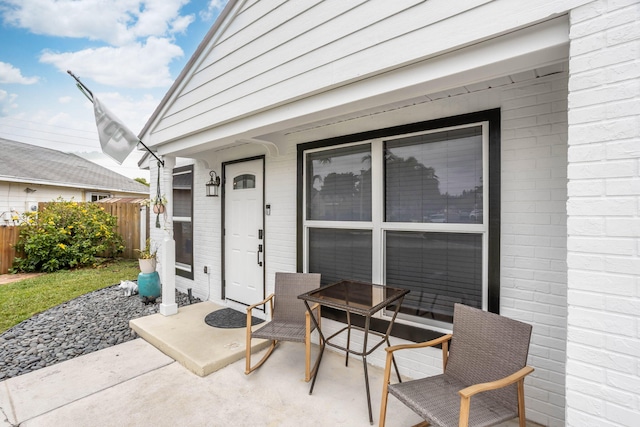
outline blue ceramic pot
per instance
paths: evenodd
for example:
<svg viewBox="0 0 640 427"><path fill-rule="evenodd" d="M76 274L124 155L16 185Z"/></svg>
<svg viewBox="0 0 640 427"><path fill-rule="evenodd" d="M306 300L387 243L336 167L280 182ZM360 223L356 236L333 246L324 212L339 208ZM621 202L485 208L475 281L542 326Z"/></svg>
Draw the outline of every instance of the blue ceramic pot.
<svg viewBox="0 0 640 427"><path fill-rule="evenodd" d="M150 273L139 273L138 278L138 292L140 298L149 297L154 297L156 298L161 296L161 287L159 275L157 271Z"/></svg>

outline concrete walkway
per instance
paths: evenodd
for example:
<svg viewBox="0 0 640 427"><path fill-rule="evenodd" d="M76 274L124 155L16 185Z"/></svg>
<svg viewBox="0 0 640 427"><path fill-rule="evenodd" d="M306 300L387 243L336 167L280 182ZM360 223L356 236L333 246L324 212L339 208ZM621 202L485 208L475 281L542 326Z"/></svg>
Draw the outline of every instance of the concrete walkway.
<svg viewBox="0 0 640 427"><path fill-rule="evenodd" d="M309 383L304 382L304 346L296 343L281 343L267 362L251 375L244 375L244 343L241 339L245 329L235 329L236 338L230 338L228 330L211 329L225 332L226 341L209 336L198 336L196 327L183 314L183 321L178 323L179 317L144 318L143 325L171 322L176 337L188 335L192 339L171 344L182 353L191 353L183 349L185 341L200 354L217 354L228 357L228 352L217 353L212 349L226 346L237 350L233 362L228 359L209 375L200 376L185 362L179 363L143 339L138 339L0 382L0 427L114 426L257 426L369 426L362 363L356 358L350 358L349 366L345 367L343 356L332 351L325 352L313 395L308 395ZM421 419L391 396L389 400L387 427L407 426L417 424ZM382 385L382 369L369 366L369 372L374 420L377 426ZM197 304L191 308L179 309L198 318L211 307ZM254 357L257 361L265 350L260 350ZM183 332L183 323L191 332ZM193 344L193 339L200 342L198 347ZM503 426L516 426L511 421Z"/></svg>
<svg viewBox="0 0 640 427"><path fill-rule="evenodd" d="M143 340L137 339L132 341L1 382L0 387L0 426L42 427L61 426L340 426L369 426L363 378L362 365L354 360L346 368L342 357L332 352L326 352L313 396L308 394L309 384L303 381L304 347L294 343L282 343L263 367L247 377L244 373L244 360L240 360L205 377L196 375ZM420 419L396 402L390 402L387 426L391 427L413 425ZM382 376L381 369L369 368L374 415L377 424Z"/></svg>

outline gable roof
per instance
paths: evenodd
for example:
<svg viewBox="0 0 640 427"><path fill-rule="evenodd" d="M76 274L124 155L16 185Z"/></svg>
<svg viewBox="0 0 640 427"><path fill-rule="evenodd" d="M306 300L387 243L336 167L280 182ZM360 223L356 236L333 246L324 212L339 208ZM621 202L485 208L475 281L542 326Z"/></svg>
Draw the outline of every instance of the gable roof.
<svg viewBox="0 0 640 427"><path fill-rule="evenodd" d="M77 187L82 189L103 190L145 194L149 192L148 187L136 181L73 154L0 138L0 181L20 182L69 187Z"/></svg>

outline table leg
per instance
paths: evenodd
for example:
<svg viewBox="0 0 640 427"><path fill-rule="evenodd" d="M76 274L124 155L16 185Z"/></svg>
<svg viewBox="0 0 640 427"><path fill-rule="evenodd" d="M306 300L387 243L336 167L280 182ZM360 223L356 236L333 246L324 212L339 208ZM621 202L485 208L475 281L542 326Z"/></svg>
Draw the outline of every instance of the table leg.
<svg viewBox="0 0 640 427"><path fill-rule="evenodd" d="M369 416L369 420L371 425L373 425L373 418L372 413L370 391L368 373L366 356L367 352L368 339L370 324L370 316L366 316L365 320L365 324L363 341L362 358L364 370L365 383Z"/></svg>
<svg viewBox="0 0 640 427"><path fill-rule="evenodd" d="M347 320L347 342L346 347L345 362L345 366L349 367L348 366L348 364L350 349L350 343L351 327L350 312L348 311L346 312Z"/></svg>

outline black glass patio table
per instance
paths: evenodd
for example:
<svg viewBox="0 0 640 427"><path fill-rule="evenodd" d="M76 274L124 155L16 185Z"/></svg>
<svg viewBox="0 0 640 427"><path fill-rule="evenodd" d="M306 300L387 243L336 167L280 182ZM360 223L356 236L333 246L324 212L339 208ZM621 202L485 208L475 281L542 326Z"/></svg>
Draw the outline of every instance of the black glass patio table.
<svg viewBox="0 0 640 427"><path fill-rule="evenodd" d="M313 322L320 336L320 350L310 388L309 395L313 392L324 350L326 345L345 351L346 355L345 365L348 366L349 353L362 357L370 423L373 424L369 384L366 357L385 343L390 347L389 336L403 299L409 290L349 280L344 280L339 282L325 286L298 296L298 298L303 300ZM347 325L330 336L325 337L316 319L311 310L309 303L316 303L346 312ZM394 310L393 315L384 333L370 330L371 316L392 304ZM351 349L350 345L351 329L364 331L362 350ZM352 314L364 316L364 328L352 324L351 319ZM331 341L346 331L346 348ZM368 347L369 335L374 335L380 340L372 346ZM393 362L399 382L401 381L399 372L394 358Z"/></svg>

